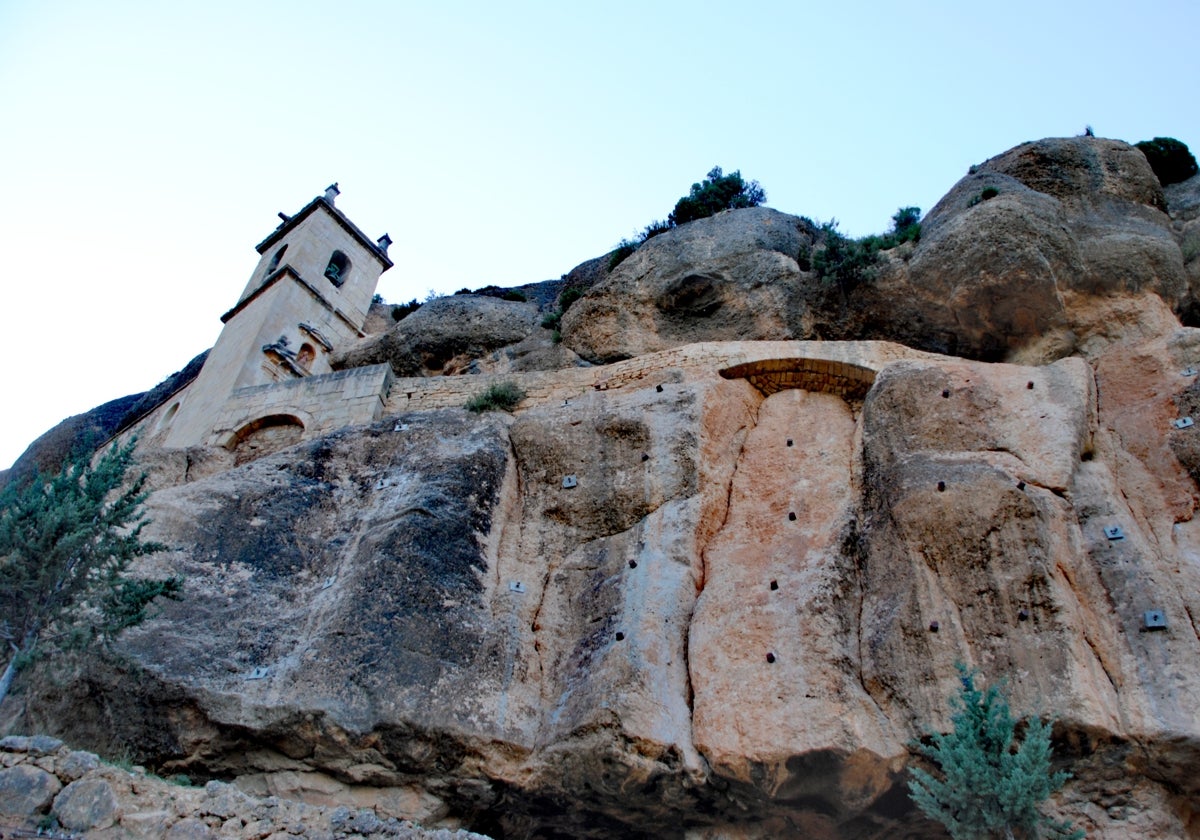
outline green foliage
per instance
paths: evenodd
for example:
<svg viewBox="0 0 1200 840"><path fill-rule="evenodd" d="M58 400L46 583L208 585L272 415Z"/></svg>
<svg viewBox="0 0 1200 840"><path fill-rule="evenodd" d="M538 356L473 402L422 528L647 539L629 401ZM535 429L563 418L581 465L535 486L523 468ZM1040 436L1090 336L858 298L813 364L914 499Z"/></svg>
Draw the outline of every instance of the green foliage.
<svg viewBox="0 0 1200 840"><path fill-rule="evenodd" d="M1184 181L1197 174L1198 170L1197 162L1185 143L1172 138L1157 137L1152 140L1138 142L1134 146L1142 151L1163 187Z"/></svg>
<svg viewBox="0 0 1200 840"><path fill-rule="evenodd" d="M668 220L655 220L646 226L639 235L640 242L643 243L651 238L670 231L676 226Z"/></svg>
<svg viewBox="0 0 1200 840"><path fill-rule="evenodd" d="M414 298L409 303L393 305L391 311L391 316L394 321L398 322L414 312L423 305Z"/></svg>
<svg viewBox="0 0 1200 840"><path fill-rule="evenodd" d="M513 382L504 382L491 385L482 393L473 397L466 403L465 408L469 411L476 413L499 410L510 411L525 397L524 391Z"/></svg>
<svg viewBox="0 0 1200 840"><path fill-rule="evenodd" d="M738 170L725 176L721 167L714 167L702 182L693 184L688 195L679 199L672 213L664 220L654 220L633 237L623 239L609 255L607 270L611 272L649 239L668 232L681 224L713 215L724 210L757 206L766 201L765 190L755 181L745 181Z"/></svg>
<svg viewBox="0 0 1200 840"><path fill-rule="evenodd" d="M920 207L908 206L899 209L892 217L892 228L887 234L867 236L856 240L842 235L837 229L836 219L821 225L815 249L803 248L796 258L802 270L814 270L820 279L834 281L846 292L875 278L881 251L890 250L904 243L920 241Z"/></svg>
<svg viewBox="0 0 1200 840"><path fill-rule="evenodd" d="M574 286L569 286L560 293L559 300L559 308L561 313L565 313L570 307L575 302L582 298L584 293L582 289Z"/></svg>
<svg viewBox="0 0 1200 840"><path fill-rule="evenodd" d="M580 299L585 291L575 286L568 286L560 292L558 300L558 309L545 315L541 322L541 327L553 330L552 341L557 344L561 341L561 335L559 331L562 317L572 304Z"/></svg>
<svg viewBox="0 0 1200 840"><path fill-rule="evenodd" d="M526 302L527 298L525 294L517 290L506 290L501 295L501 299L506 301L521 302Z"/></svg>
<svg viewBox="0 0 1200 840"><path fill-rule="evenodd" d="M927 816L945 826L954 840L980 840L998 837L1035 837L1083 838L1083 831L1074 831L1069 824L1052 822L1039 811L1039 806L1070 777L1066 771L1051 772L1050 724L1031 717L1022 739L1016 739L1017 722L996 685L980 690L975 684L977 673L959 664L961 689L952 701L954 730L947 734L932 734L928 744L916 745L917 751L936 765L941 777L913 768L909 788L911 799Z"/></svg>
<svg viewBox="0 0 1200 840"><path fill-rule="evenodd" d="M378 293L373 295L372 304L384 305L385 301L382 295Z"/></svg>
<svg viewBox="0 0 1200 840"><path fill-rule="evenodd" d="M614 250L610 253L606 271L611 272L622 262L627 258L634 253L641 243L628 239L623 239Z"/></svg>
<svg viewBox="0 0 1200 840"><path fill-rule="evenodd" d="M892 217L893 227L889 234L893 242L897 245L910 241L919 241L921 228L920 223L921 211L919 207L913 206L908 206L899 209Z"/></svg>
<svg viewBox="0 0 1200 840"><path fill-rule="evenodd" d="M821 226L818 247L809 258L812 268L820 279L836 282L843 291L849 292L861 284L874 279L881 237L868 237L861 240L855 240L842 235L837 229L836 219Z"/></svg>
<svg viewBox="0 0 1200 840"><path fill-rule="evenodd" d="M12 676L20 665L31 660L39 647L62 648L84 646L97 640L106 645L117 633L146 619L152 601L159 597L178 599L182 584L180 579L153 580L127 577L127 565L137 557L162 550L165 546L140 539L144 527L145 473L126 485L125 476L133 460L134 440L122 447L115 444L92 465L86 452L72 458L53 477L34 476L28 483L9 483L0 494L0 637L11 654L0 684L0 701L6 692Z"/></svg>
<svg viewBox="0 0 1200 840"><path fill-rule="evenodd" d="M758 206L767 200L765 192L756 181L744 181L738 170L725 176L720 166L713 168L702 182L693 184L688 195L679 199L673 211L668 217L668 223L673 226L714 215L724 210Z"/></svg>
<svg viewBox="0 0 1200 840"><path fill-rule="evenodd" d="M989 200L999 195L999 189L989 186L982 189L979 198L984 201Z"/></svg>

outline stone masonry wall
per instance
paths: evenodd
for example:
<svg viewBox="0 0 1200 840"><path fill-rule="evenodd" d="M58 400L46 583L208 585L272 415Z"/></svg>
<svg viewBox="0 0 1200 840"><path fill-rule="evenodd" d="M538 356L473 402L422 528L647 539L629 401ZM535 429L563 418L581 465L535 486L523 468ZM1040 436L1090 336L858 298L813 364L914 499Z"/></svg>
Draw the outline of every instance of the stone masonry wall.
<svg viewBox="0 0 1200 840"><path fill-rule="evenodd" d="M306 437L316 437L342 427L372 422L381 416L393 377L389 365L373 365L270 385L254 386L235 391L218 416L209 445L228 445L245 425L265 416L274 415L292 415L303 423Z"/></svg>
<svg viewBox="0 0 1200 840"><path fill-rule="evenodd" d="M424 378L398 378L393 383L385 414L462 406L466 400L498 382L514 382L526 392L522 407L570 399L592 390L608 390L636 382L675 381L687 373L688 377L757 376L756 387L800 387L862 398L859 392L885 364L903 359L937 358L936 356L886 342L781 341L777 342L716 342L687 345L603 366L536 372Z"/></svg>

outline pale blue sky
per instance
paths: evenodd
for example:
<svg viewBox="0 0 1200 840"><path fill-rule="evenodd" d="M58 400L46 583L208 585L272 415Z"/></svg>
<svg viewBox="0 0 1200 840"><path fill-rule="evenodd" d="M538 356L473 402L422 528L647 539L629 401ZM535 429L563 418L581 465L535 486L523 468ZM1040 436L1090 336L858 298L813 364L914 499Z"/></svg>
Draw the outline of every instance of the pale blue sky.
<svg viewBox="0 0 1200 840"><path fill-rule="evenodd" d="M1028 139L1077 134L1090 123L1099 135L1135 141L1165 134L1200 148L1198 8L1195 2L1019 2L993 3L609 2L587 6L563 2L160 2L0 0L0 156L6 200L0 204L0 248L6 256L0 383L6 409L0 431L0 465L8 465L33 438L65 416L152 386L211 343L257 259L252 247L276 226L276 211L294 212L335 179L343 192L338 205L372 237L390 232L395 263L378 290L393 301L493 283L511 285L556 277L660 217L715 164L762 182L772 207L822 220L836 217L855 236L884 230L897 206L915 204L927 211L970 166Z"/></svg>

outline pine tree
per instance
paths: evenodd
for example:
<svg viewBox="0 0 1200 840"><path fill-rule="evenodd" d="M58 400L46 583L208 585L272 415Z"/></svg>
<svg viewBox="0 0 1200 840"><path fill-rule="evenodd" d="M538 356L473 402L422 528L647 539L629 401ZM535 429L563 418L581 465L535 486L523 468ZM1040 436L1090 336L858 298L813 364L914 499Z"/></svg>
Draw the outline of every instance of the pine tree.
<svg viewBox="0 0 1200 840"><path fill-rule="evenodd" d="M161 544L142 540L145 473L124 487L135 444L132 440L122 448L115 444L93 464L86 451L67 461L57 475L7 485L0 494L0 638L9 658L0 679L0 703L5 698L16 672L42 648L80 647L97 641L105 644L123 629L146 619L151 601L160 596L178 600L182 582L179 578L156 579L130 578L124 573L132 559L163 549Z"/></svg>
<svg viewBox="0 0 1200 840"><path fill-rule="evenodd" d="M995 684L982 691L975 684L977 673L958 664L961 685L959 695L952 699L954 729L951 733L930 735L928 744L916 745L919 752L939 767L941 778L914 767L909 785L911 799L929 817L943 824L955 840L982 840L986 838L1083 838L1083 832L1075 830L1067 823L1052 822L1039 811L1039 806L1071 776L1066 771L1051 772L1050 724L1032 716L1021 740L1016 740L1016 723L1003 696Z"/></svg>

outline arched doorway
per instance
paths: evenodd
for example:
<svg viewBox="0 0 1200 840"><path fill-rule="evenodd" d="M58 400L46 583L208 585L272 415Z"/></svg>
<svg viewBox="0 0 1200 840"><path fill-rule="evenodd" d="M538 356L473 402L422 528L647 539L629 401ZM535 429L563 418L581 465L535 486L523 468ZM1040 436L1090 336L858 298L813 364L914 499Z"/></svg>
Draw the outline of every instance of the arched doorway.
<svg viewBox="0 0 1200 840"><path fill-rule="evenodd" d="M228 448L235 453L235 465L240 465L296 444L303 439L305 428L303 422L293 415L278 414L265 416L252 421L241 427L228 444Z"/></svg>

